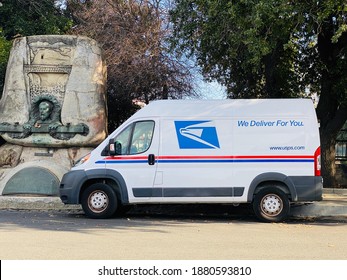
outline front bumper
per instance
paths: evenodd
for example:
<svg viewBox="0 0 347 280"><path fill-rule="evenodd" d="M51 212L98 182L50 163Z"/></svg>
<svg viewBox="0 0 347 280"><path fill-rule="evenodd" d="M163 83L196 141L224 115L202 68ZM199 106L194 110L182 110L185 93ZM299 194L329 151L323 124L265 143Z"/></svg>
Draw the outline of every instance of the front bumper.
<svg viewBox="0 0 347 280"><path fill-rule="evenodd" d="M79 198L80 194L80 191L81 187L87 178L87 176L84 170L74 170L67 172L63 177L61 181L59 190L59 194L61 201L65 204L80 204Z"/></svg>

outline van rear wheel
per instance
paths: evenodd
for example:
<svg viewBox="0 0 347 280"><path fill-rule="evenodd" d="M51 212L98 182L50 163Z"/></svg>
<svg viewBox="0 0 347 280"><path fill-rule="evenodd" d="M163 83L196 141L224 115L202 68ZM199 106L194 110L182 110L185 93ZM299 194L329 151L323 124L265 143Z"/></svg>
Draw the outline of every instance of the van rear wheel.
<svg viewBox="0 0 347 280"><path fill-rule="evenodd" d="M100 183L96 183L86 188L82 195L81 200L82 208L87 216L91 218L110 218L116 212L118 205L117 200L117 196L115 192L111 187L106 184Z"/></svg>
<svg viewBox="0 0 347 280"><path fill-rule="evenodd" d="M290 209L290 203L287 195L281 190L275 187L269 187L261 190L255 195L253 202L253 209L255 214L261 221L268 222L278 222L282 221L288 217Z"/></svg>

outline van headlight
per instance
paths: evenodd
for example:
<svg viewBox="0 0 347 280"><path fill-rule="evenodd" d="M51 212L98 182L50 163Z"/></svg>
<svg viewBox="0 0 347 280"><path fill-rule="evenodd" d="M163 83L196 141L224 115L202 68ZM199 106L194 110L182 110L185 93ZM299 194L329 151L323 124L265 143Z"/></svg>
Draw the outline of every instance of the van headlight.
<svg viewBox="0 0 347 280"><path fill-rule="evenodd" d="M88 161L90 157L91 154L89 152L88 154L79 159L74 163L74 167L78 166Z"/></svg>

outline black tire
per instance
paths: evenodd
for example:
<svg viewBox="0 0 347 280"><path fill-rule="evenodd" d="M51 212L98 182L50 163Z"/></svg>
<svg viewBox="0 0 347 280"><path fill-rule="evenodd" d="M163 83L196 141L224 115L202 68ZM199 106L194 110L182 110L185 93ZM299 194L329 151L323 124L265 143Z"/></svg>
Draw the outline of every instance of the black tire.
<svg viewBox="0 0 347 280"><path fill-rule="evenodd" d="M286 219L289 214L290 210L290 202L287 195L283 191L278 188L274 187L268 187L259 191L255 196L253 202L253 208L254 212L258 219L264 222L280 222Z"/></svg>
<svg viewBox="0 0 347 280"><path fill-rule="evenodd" d="M86 215L91 218L100 218L100 219L112 217L116 211L118 206L117 196L114 190L109 186L105 184L101 183L96 183L86 188L82 195L81 200L82 207Z"/></svg>

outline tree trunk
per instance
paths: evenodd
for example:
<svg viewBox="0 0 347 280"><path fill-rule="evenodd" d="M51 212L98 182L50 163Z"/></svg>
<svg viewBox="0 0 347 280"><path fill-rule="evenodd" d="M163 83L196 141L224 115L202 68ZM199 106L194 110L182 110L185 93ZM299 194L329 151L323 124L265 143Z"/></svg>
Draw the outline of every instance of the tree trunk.
<svg viewBox="0 0 347 280"><path fill-rule="evenodd" d="M335 148L336 142L336 138L338 133L342 128L347 119L347 105L341 105L336 109L336 113L334 118L330 120L326 121L324 117L330 113L325 112L325 116L319 113L320 110L317 109L318 118L320 118L321 124L320 132L321 142L321 154L322 174L324 181L324 187L339 187L338 183L335 176L336 174L335 156L336 154ZM319 104L324 103L321 100ZM326 125L322 124L326 123Z"/></svg>
<svg viewBox="0 0 347 280"><path fill-rule="evenodd" d="M334 33L333 28L333 23L322 26L321 31L318 36L318 50L321 61L324 65L324 69L321 73L321 90L319 103L317 109L317 115L320 122L321 150L322 174L324 181L324 187L339 187L335 176L336 172L335 159L335 152L336 138L339 132L342 128L347 119L347 105L344 99L341 100L341 92L343 92L344 88L339 86L344 78L345 72L341 70L343 67L339 69L340 56L341 52L344 47L344 42L347 34L343 34L338 43L332 43L332 37Z"/></svg>
<svg viewBox="0 0 347 280"><path fill-rule="evenodd" d="M324 187L338 187L337 181L335 176L336 174L335 158L336 152L335 153L336 138L339 132L342 128L347 119L347 107L346 103L338 102L337 95L334 91L334 82L337 77L326 71L322 72L322 84L320 98L317 110L317 114L320 125L321 149L322 174L324 181Z"/></svg>
<svg viewBox="0 0 347 280"><path fill-rule="evenodd" d="M347 118L347 106L339 103L333 91L334 79L327 70L322 73L322 82L320 98L317 110L317 114L320 125L321 151L322 174L324 181L324 187L338 187L336 176L335 153L336 138L339 132L342 128Z"/></svg>
<svg viewBox="0 0 347 280"><path fill-rule="evenodd" d="M323 129L322 128L320 132L321 142L321 170L323 178L323 181L324 187L338 187L338 183L335 176L336 175L335 154L335 150L336 138L331 136L331 134L330 134Z"/></svg>

